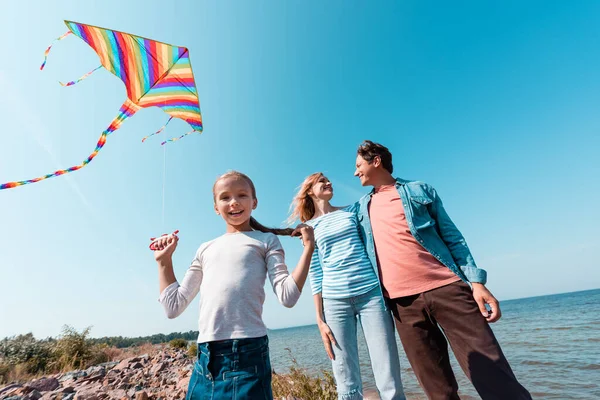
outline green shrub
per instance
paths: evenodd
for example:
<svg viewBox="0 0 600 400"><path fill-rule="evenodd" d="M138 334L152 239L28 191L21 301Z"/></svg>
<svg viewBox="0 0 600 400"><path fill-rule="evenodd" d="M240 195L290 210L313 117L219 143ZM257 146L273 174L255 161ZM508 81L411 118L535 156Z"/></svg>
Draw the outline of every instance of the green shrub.
<svg viewBox="0 0 600 400"><path fill-rule="evenodd" d="M36 340L32 333L15 336L0 340L0 358L4 365L13 366L20 365L25 369L27 373L35 373L42 372L46 369L48 361L52 358L52 340Z"/></svg>
<svg viewBox="0 0 600 400"><path fill-rule="evenodd" d="M197 356L198 347L196 342L195 342L191 344L188 349L188 355L191 359L192 358L198 357Z"/></svg>
<svg viewBox="0 0 600 400"><path fill-rule="evenodd" d="M187 349L188 347L188 341L182 338L175 338L177 339L173 339L169 342L169 346L173 348L180 349Z"/></svg>
<svg viewBox="0 0 600 400"><path fill-rule="evenodd" d="M0 384L14 381L18 382L30 380L37 375L60 372L76 369L85 369L93 365L122 358L123 351L105 344L95 344L95 340L89 339L90 327L80 332L69 326L64 326L61 334L58 339L36 340L32 333L10 337L0 340Z"/></svg>
<svg viewBox="0 0 600 400"><path fill-rule="evenodd" d="M53 371L64 371L76 369L84 369L92 365L108 361L108 357L103 348L105 346L93 344L92 340L88 339L91 327L85 328L81 333L69 326L65 325L60 336L54 343L52 347L52 360L49 365Z"/></svg>

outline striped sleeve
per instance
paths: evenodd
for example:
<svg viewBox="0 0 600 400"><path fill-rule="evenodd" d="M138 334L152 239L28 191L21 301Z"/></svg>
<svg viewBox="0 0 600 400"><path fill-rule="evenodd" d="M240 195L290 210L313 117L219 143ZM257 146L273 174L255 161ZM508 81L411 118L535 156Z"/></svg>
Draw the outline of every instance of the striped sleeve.
<svg viewBox="0 0 600 400"><path fill-rule="evenodd" d="M314 295L322 292L323 272L319 256L318 248L315 245L315 249L312 256L309 271L309 277L311 288L312 294Z"/></svg>

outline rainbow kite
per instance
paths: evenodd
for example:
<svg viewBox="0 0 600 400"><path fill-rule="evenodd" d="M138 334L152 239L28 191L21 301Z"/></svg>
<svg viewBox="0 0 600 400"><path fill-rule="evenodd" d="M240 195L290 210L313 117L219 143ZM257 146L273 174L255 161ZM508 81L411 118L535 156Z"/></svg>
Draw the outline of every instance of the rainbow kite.
<svg viewBox="0 0 600 400"><path fill-rule="evenodd" d="M202 133L203 128L199 100L187 48L175 46L125 33L69 21L65 21L69 31L55 40L61 40L72 33L84 40L99 56L102 66L122 80L126 86L127 98L121 107L117 116L100 136L95 149L81 164L32 179L0 184L0 190L25 185L78 170L90 163L104 145L108 135L118 129L123 121L142 108L155 106L160 108L171 116L167 123L176 117L185 121L194 129L184 135L162 142L174 141L194 132ZM62 85L70 86L84 79L99 67L76 80ZM45 66L51 46L46 50L44 61L40 69ZM161 132L165 128L166 123L159 131L143 139Z"/></svg>

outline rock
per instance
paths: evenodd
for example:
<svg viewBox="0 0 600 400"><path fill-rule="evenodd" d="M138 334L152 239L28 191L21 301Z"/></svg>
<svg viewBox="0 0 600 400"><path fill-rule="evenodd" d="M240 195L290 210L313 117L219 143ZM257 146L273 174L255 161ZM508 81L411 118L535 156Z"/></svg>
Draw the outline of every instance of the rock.
<svg viewBox="0 0 600 400"><path fill-rule="evenodd" d="M94 391L90 390L83 390L85 391L78 392L75 394L73 400L100 400L100 398Z"/></svg>
<svg viewBox="0 0 600 400"><path fill-rule="evenodd" d="M166 369L167 367L167 363L163 362L160 362L152 367L150 371L151 374L154 375Z"/></svg>
<svg viewBox="0 0 600 400"><path fill-rule="evenodd" d="M25 396L24 395L23 400L39 400L42 396L42 394L37 390L33 389L32 391Z"/></svg>
<svg viewBox="0 0 600 400"><path fill-rule="evenodd" d="M187 377L182 379L177 383L177 388L181 390L187 390L189 384L190 378L191 377Z"/></svg>
<svg viewBox="0 0 600 400"><path fill-rule="evenodd" d="M127 360L123 360L117 364L112 370L115 371L120 371L125 369L128 368L129 364L129 361Z"/></svg>
<svg viewBox="0 0 600 400"><path fill-rule="evenodd" d="M70 380L76 380L83 377L87 376L87 371L77 370L76 371L72 371L65 374L59 379L59 382L64 382Z"/></svg>
<svg viewBox="0 0 600 400"><path fill-rule="evenodd" d="M133 369L138 369L143 367L143 365L140 361L136 362L130 365L130 368Z"/></svg>
<svg viewBox="0 0 600 400"><path fill-rule="evenodd" d="M107 369L111 369L115 367L115 366L119 364L119 362L118 361L115 361L111 362L106 362L98 365L97 367L103 367Z"/></svg>
<svg viewBox="0 0 600 400"><path fill-rule="evenodd" d="M135 393L135 400L148 400L148 396L146 392L144 391L139 391Z"/></svg>
<svg viewBox="0 0 600 400"><path fill-rule="evenodd" d="M30 383L29 386L41 392L52 391L59 387L60 385L58 379L54 378L48 378L44 377Z"/></svg>
<svg viewBox="0 0 600 400"><path fill-rule="evenodd" d="M14 393L15 393L17 389L22 388L22 385L18 384L11 384L1 389L0 390L0 396L10 396Z"/></svg>
<svg viewBox="0 0 600 400"><path fill-rule="evenodd" d="M111 398L120 399L125 397L126 399L127 395L126 391L121 389L116 389L118 390L111 390L107 393L109 394Z"/></svg>
<svg viewBox="0 0 600 400"><path fill-rule="evenodd" d="M91 367L84 371L86 372L88 376L95 376L99 375L102 376L106 375L106 368L101 366L95 366Z"/></svg>
<svg viewBox="0 0 600 400"><path fill-rule="evenodd" d="M0 398L5 400L14 397L18 397L23 399L35 389L27 385L21 386L23 385L16 385L11 388L10 389L5 391Z"/></svg>

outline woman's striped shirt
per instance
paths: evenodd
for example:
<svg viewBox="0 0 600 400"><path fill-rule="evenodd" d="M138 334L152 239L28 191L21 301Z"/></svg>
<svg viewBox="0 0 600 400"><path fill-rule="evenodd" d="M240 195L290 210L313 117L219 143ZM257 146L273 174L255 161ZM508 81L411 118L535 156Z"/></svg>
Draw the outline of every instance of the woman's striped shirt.
<svg viewBox="0 0 600 400"><path fill-rule="evenodd" d="M351 205L305 222L314 228L315 242L315 251L312 257L309 275L311 287L313 295L321 292L323 298L338 299L352 297L366 293L380 283L366 252L365 247L360 235L356 211L358 203Z"/></svg>

